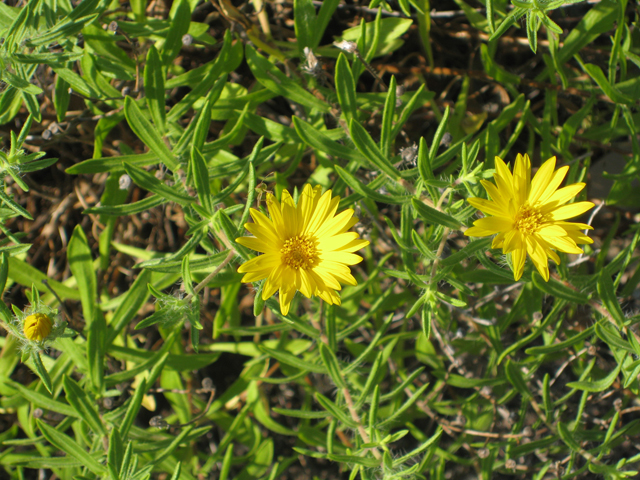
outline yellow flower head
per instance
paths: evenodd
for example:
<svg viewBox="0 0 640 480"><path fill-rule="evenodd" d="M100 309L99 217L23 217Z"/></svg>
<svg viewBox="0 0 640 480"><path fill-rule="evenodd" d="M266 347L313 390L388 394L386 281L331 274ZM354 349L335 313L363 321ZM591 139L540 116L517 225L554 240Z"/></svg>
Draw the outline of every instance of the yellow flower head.
<svg viewBox="0 0 640 480"><path fill-rule="evenodd" d="M248 261L239 267L238 272L245 274L241 282L254 282L266 279L262 292L262 299L266 300L278 290L281 313L287 315L292 299L298 290L309 299L313 295L318 296L330 304L340 304L340 298L336 291L342 289L341 284L354 285L358 284L348 266L362 262L362 257L352 253L368 245L368 241L359 239L357 233L347 231L359 220L352 216L354 212L351 208L336 215L340 196L333 197L330 190L321 195L321 186L312 187L306 184L296 205L288 191L284 189L280 203L272 194L267 193L267 205L270 218L254 208L250 210L254 223L245 224L246 229L256 237L237 237L236 242L264 254Z"/></svg>
<svg viewBox="0 0 640 480"><path fill-rule="evenodd" d="M27 316L24 322L24 327L23 331L26 338L33 341L41 341L47 338L51 332L53 323L51 319L48 315L41 313L37 313Z"/></svg>
<svg viewBox="0 0 640 480"><path fill-rule="evenodd" d="M592 202L585 201L564 205L573 198L584 188L585 183L577 183L558 189L570 167L564 166L555 171L556 158L552 157L542 165L532 180L531 175L531 164L528 155L518 155L512 173L504 162L499 158L495 158L496 171L494 175L495 184L481 179L481 182L491 199L469 198L468 202L489 216L475 221L474 226L465 231L465 235L479 237L497 234L492 243L492 248L502 248L505 254L511 253L514 277L517 282L522 276L527 252L537 269L547 282L549 277L548 257L552 258L556 264L560 264L560 257L552 249L562 252L578 254L584 251L576 245L594 243L582 230L593 228L588 225L563 221L582 214L594 206Z"/></svg>

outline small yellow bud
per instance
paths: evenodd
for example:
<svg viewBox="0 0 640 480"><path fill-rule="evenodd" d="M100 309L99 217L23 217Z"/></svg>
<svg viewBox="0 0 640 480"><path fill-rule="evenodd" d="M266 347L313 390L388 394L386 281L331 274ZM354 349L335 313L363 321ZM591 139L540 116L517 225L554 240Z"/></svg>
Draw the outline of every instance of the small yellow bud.
<svg viewBox="0 0 640 480"><path fill-rule="evenodd" d="M35 341L42 341L50 334L52 327L52 321L50 317L45 314L39 313L31 314L25 319L24 326L24 333L27 339Z"/></svg>

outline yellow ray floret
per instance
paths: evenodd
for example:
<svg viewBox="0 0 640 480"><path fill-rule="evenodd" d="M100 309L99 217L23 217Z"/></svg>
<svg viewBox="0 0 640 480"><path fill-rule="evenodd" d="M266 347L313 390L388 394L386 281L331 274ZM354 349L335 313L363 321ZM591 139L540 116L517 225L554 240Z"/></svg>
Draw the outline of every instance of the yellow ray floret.
<svg viewBox="0 0 640 480"><path fill-rule="evenodd" d="M361 262L363 258L353 253L368 245L370 241L359 239L357 233L347 231L358 221L352 208L336 214L340 198L332 195L330 190L321 195L321 186L312 187L306 184L296 204L288 191L284 190L280 202L271 194L267 194L268 217L256 209L249 210L254 223L246 223L245 228L255 236L236 238L237 243L263 254L246 262L238 268L238 272L245 273L242 282L255 282L266 279L261 293L264 301L279 290L280 309L283 315L287 314L296 291L300 291L305 297L318 296L330 304L341 304L337 291L341 290L341 284L352 285L357 284L348 266Z"/></svg>
<svg viewBox="0 0 640 480"><path fill-rule="evenodd" d="M564 205L584 189L585 183L577 183L558 189L570 167L565 166L555 170L556 158L552 157L543 164L531 180L531 164L528 155L517 155L513 173L499 157L495 157L496 171L494 175L495 184L484 180L480 181L491 199L469 198L468 202L488 216L475 221L474 226L465 231L465 235L477 237L496 235L492 243L492 248L502 248L504 254L511 254L515 281L521 279L527 253L530 257L536 268L547 282L549 278L548 258L553 259L556 264L560 263L560 258L554 250L567 253L584 253L577 244L589 244L594 242L581 231L593 228L588 225L563 221L583 214L594 206L592 202L585 201Z"/></svg>

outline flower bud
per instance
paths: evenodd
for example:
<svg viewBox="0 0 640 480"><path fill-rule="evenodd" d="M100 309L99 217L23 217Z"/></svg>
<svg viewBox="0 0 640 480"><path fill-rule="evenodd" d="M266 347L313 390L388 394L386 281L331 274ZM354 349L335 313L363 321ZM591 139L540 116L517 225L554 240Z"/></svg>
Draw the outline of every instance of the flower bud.
<svg viewBox="0 0 640 480"><path fill-rule="evenodd" d="M35 341L41 341L47 338L51 331L53 322L48 315L41 313L36 313L31 315L30 315L25 319L24 326L24 333L27 339Z"/></svg>

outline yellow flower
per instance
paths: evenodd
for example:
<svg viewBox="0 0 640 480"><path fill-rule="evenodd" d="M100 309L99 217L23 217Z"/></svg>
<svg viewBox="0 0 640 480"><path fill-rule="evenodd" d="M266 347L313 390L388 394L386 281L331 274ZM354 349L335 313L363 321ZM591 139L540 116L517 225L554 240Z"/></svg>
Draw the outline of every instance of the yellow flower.
<svg viewBox="0 0 640 480"><path fill-rule="evenodd" d="M266 279L262 292L262 299L266 300L278 290L281 313L287 315L292 299L298 290L309 299L313 295L318 296L330 304L340 304L340 298L336 291L342 289L341 284L358 285L348 267L362 261L362 257L352 253L368 245L368 241L359 239L357 233L347 231L359 220L352 216L354 212L351 208L336 215L340 196L333 197L330 190L321 195L321 186L312 187L306 184L296 205L288 191L284 189L280 203L272 194L267 193L267 202L270 218L254 208L250 210L254 223L245 224L246 229L256 237L237 237L236 242L263 254L248 261L239 267L238 272L245 273L242 282L255 282Z"/></svg>
<svg viewBox="0 0 640 480"><path fill-rule="evenodd" d="M23 331L27 339L34 341L41 341L48 337L51 331L53 322L48 315L41 313L30 314L26 319L25 318Z"/></svg>
<svg viewBox="0 0 640 480"><path fill-rule="evenodd" d="M577 183L558 189L570 167L564 166L555 171L556 158L552 157L543 164L531 181L531 164L528 155L517 155L513 174L500 158L495 158L496 171L494 175L495 184L481 179L481 182L491 199L469 198L468 202L489 216L475 221L474 226L465 231L465 235L479 237L497 234L492 243L492 248L502 248L505 254L511 253L514 277L517 282L522 276L527 252L537 269L547 282L549 277L548 257L552 258L556 264L560 264L560 257L552 249L562 252L579 254L584 251L576 245L594 243L582 230L593 228L588 225L563 221L582 214L593 207L593 203L585 201L564 205L578 194L584 187L585 183Z"/></svg>

